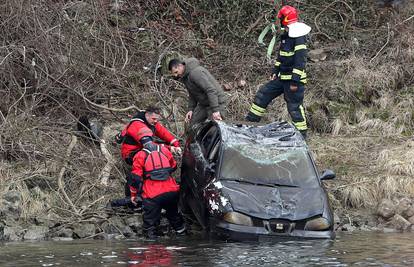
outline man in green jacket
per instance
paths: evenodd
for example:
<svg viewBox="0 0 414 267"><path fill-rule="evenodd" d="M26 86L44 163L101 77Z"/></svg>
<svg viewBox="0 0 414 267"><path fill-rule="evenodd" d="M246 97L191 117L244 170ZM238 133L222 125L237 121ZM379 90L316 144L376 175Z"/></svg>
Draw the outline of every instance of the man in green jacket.
<svg viewBox="0 0 414 267"><path fill-rule="evenodd" d="M226 100L222 87L207 69L200 65L199 61L194 58L189 58L184 60L172 59L169 63L168 68L173 76L183 82L189 94L188 111L185 118L186 123L190 122L190 126L203 121L209 118L216 120L222 120L224 116Z"/></svg>

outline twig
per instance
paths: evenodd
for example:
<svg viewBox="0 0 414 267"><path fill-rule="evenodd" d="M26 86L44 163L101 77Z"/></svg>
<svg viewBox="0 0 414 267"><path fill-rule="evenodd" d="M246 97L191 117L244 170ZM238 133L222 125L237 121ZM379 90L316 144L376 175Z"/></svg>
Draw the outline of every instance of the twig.
<svg viewBox="0 0 414 267"><path fill-rule="evenodd" d="M72 135L72 138L70 143L66 151L64 162L64 163L60 171L58 178L58 185L61 192L76 214L79 214L79 211L68 196L64 188L65 186L65 184L63 178L65 172L68 165L69 159L70 156L73 149L77 142L77 137L74 135Z"/></svg>
<svg viewBox="0 0 414 267"><path fill-rule="evenodd" d="M414 18L414 15L411 16L403 21L395 25L396 26L398 26Z"/></svg>
<svg viewBox="0 0 414 267"><path fill-rule="evenodd" d="M129 110L133 110L134 109L139 111L140 109L134 105L124 108L116 109L118 108L112 108L97 104L93 102L86 97L84 95L82 89L80 93L75 90L73 90L74 92L80 96L87 102L93 106L110 111L117 112L125 112Z"/></svg>
<svg viewBox="0 0 414 267"><path fill-rule="evenodd" d="M95 103L88 99L88 98L84 96L83 91L80 91L83 93L80 93L74 89L62 82L55 78L44 70L36 65L36 67L42 71L45 75L54 81L58 83L66 88L74 91L74 92L80 96L87 102L93 106L103 109L115 112L125 112L129 110L133 110L134 109L139 111L140 109L134 105L124 108L116 109L118 108L111 108L101 105Z"/></svg>
<svg viewBox="0 0 414 267"><path fill-rule="evenodd" d="M0 63L1 66L5 60L6 60L8 56L9 56L14 52L10 52L10 53L6 55Z"/></svg>
<svg viewBox="0 0 414 267"><path fill-rule="evenodd" d="M320 15L332 6L336 4L337 3L341 3L348 7L351 11L353 15L352 16L353 20L355 20L355 11L351 8L349 4L343 1L339 0L333 2L328 5L323 9L315 16L314 21L315 26L318 31L314 34L321 34L328 38L329 40L333 40L333 38L328 35L320 30L319 26L317 22L318 19Z"/></svg>
<svg viewBox="0 0 414 267"><path fill-rule="evenodd" d="M388 44L390 40L390 27L388 22L387 24L387 38L386 42L376 54L372 59L371 57L370 63L372 63L372 62L382 51Z"/></svg>
<svg viewBox="0 0 414 267"><path fill-rule="evenodd" d="M86 207L82 208L82 211L81 209L80 214L82 214L95 204L105 198L105 196L101 196L101 197L97 199L91 203Z"/></svg>
<svg viewBox="0 0 414 267"><path fill-rule="evenodd" d="M245 36L251 32L259 23L263 18L265 15L266 14L262 14L262 15L258 17L254 23L250 25L246 31L245 30L244 36Z"/></svg>

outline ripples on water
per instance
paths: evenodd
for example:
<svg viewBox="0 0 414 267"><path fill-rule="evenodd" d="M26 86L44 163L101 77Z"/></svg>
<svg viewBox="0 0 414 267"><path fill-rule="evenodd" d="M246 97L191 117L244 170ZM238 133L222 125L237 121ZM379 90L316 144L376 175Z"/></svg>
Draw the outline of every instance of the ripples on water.
<svg viewBox="0 0 414 267"><path fill-rule="evenodd" d="M208 240L196 236L174 240L163 239L158 242L152 242L141 240L117 241L84 241L17 243L2 244L0 250L0 266L161 266L414 266L414 235L400 234L354 233L352 234L340 234L335 241L325 240L290 240L241 243L227 243L222 241Z"/></svg>

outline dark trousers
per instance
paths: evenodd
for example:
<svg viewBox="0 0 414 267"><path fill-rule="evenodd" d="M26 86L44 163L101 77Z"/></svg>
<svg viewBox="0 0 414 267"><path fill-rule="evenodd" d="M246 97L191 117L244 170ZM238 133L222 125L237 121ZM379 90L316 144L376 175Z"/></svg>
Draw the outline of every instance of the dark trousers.
<svg viewBox="0 0 414 267"><path fill-rule="evenodd" d="M166 216L170 224L175 230L179 230L184 226L184 222L182 217L178 210L178 192L168 192L151 199L147 198L143 199L143 227L144 231L152 231L160 224L161 214L161 210L164 209L166 210Z"/></svg>
<svg viewBox="0 0 414 267"><path fill-rule="evenodd" d="M303 84L299 83L298 88L296 92L291 92L290 87L291 81L282 81L277 79L270 81L260 88L255 97L254 102L246 118L247 120L252 121L259 121L264 114L264 112L267 107L272 101L274 99L282 94L284 95L284 98L287 104L287 108L293 123L298 130L303 131L307 131L307 125L305 111L303 107L304 92L304 88Z"/></svg>

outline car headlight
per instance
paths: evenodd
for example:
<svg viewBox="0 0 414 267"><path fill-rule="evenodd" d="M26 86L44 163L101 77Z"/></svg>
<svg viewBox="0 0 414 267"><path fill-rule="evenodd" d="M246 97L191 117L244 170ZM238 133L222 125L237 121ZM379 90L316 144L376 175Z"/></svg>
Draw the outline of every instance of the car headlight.
<svg viewBox="0 0 414 267"><path fill-rule="evenodd" d="M311 220L306 223L304 229L307 230L315 231L324 230L328 229L330 227L330 223L329 222L326 218L320 217Z"/></svg>
<svg viewBox="0 0 414 267"><path fill-rule="evenodd" d="M253 226L253 222L251 218L249 216L236 212L228 212L224 214L223 219L225 221L234 224L248 226Z"/></svg>

